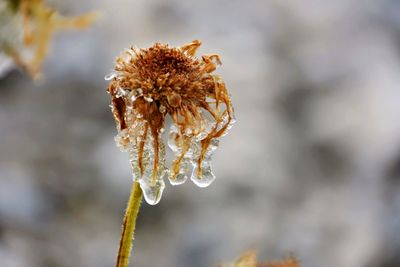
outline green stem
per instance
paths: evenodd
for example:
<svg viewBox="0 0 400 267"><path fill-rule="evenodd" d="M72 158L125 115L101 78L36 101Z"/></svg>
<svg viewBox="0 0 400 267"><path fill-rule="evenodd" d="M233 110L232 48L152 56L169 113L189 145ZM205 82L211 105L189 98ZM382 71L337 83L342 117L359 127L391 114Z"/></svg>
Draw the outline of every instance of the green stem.
<svg viewBox="0 0 400 267"><path fill-rule="evenodd" d="M116 267L127 267L128 265L132 247L132 242L134 238L134 234L136 222L136 220L139 210L142 198L142 191L138 182L136 180L132 187L131 195L130 196L125 214L123 223L119 249L117 259Z"/></svg>

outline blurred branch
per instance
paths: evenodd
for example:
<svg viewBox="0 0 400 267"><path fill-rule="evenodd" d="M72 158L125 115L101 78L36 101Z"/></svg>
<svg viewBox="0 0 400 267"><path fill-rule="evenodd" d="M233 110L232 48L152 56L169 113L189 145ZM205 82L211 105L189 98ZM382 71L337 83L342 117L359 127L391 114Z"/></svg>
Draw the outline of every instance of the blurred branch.
<svg viewBox="0 0 400 267"><path fill-rule="evenodd" d="M42 64L48 53L50 41L54 33L60 30L67 29L80 29L85 28L92 24L97 16L97 12L92 12L76 17L65 17L59 14L56 10L45 5L42 0L8 0L8 7L14 15L19 17L21 22L20 30L22 34L22 48L11 45L5 40L0 40L1 50L13 59L16 64L26 71L33 77L38 77L42 68ZM25 49L32 50L32 55L30 59L25 59L23 53ZM20 36L16 32L14 36Z"/></svg>

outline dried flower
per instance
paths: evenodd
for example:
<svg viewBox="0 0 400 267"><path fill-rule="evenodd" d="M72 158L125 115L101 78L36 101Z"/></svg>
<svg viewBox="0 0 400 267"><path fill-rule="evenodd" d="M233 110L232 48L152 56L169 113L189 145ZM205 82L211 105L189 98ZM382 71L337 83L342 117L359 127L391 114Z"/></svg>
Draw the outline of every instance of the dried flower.
<svg viewBox="0 0 400 267"><path fill-rule="evenodd" d="M112 111L117 123L118 134L116 138L117 144L122 151L128 152L133 171L133 179L140 182L146 201L150 204L156 204L160 200L162 192L165 186L163 178L167 172L172 185L176 185L184 183L192 166L191 180L200 187L207 187L215 178L211 168L211 157L218 145L220 136L225 135L235 121L231 102L225 85L221 77L212 73L221 62L219 55L203 55L200 59L194 56L201 43L198 39L190 43L176 48L172 48L165 44L157 43L147 49L136 49L132 47L123 52L116 60L115 70L104 78L111 81L107 89L112 99ZM174 159L168 172L165 161L165 146L162 138L167 114L172 121L169 131L168 144L174 154Z"/></svg>
<svg viewBox="0 0 400 267"><path fill-rule="evenodd" d="M0 51L13 59L13 62L28 72L32 77L36 77L40 72L42 64L47 54L50 40L55 31L62 29L83 28L88 26L92 23L96 16L94 12L77 17L70 18L61 16L57 11L45 5L42 0L7 0L0 3Z"/></svg>
<svg viewBox="0 0 400 267"><path fill-rule="evenodd" d="M293 257L292 256L285 259L281 261L274 261L263 263L257 263L257 257L255 252L253 251L247 251L239 258L233 263L220 265L219 267L300 267L300 265L298 261Z"/></svg>

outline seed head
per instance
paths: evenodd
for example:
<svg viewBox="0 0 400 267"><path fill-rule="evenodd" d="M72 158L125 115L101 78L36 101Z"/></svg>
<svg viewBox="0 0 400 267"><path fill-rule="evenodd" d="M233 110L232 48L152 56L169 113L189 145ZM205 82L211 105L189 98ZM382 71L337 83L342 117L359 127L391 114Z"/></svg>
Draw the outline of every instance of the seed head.
<svg viewBox="0 0 400 267"><path fill-rule="evenodd" d="M173 49L166 44L157 43L147 49L136 49L131 47L117 57L114 71L104 78L111 81L108 87L112 102L111 106L117 125L118 133L116 140L119 147L129 153L134 179L139 181L147 201L151 204L156 204L160 199L164 185L163 177L167 172L172 185L185 183L191 164L193 168L191 178L194 183L201 187L207 187L215 178L211 168L211 157L218 145L220 137L227 133L234 121L233 108L225 85L221 77L213 74L217 66L222 64L219 55L203 55L200 59L194 56L201 43L198 39L190 43ZM165 147L162 137L168 114L172 121L169 132L168 145L174 153L174 159L168 172L165 164Z"/></svg>

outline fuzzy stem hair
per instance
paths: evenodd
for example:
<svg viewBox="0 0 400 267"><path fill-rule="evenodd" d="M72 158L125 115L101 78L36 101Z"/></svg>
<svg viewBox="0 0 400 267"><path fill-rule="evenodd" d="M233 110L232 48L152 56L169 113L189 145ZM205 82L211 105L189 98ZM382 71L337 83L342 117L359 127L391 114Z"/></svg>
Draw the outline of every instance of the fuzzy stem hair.
<svg viewBox="0 0 400 267"><path fill-rule="evenodd" d="M120 242L118 254L117 258L116 267L127 267L129 263L129 259L131 252L132 248L132 244L134 237L134 233L136 224L136 220L139 210L142 199L143 194L139 184L136 180L132 187L131 195L130 195L125 214L123 222Z"/></svg>

